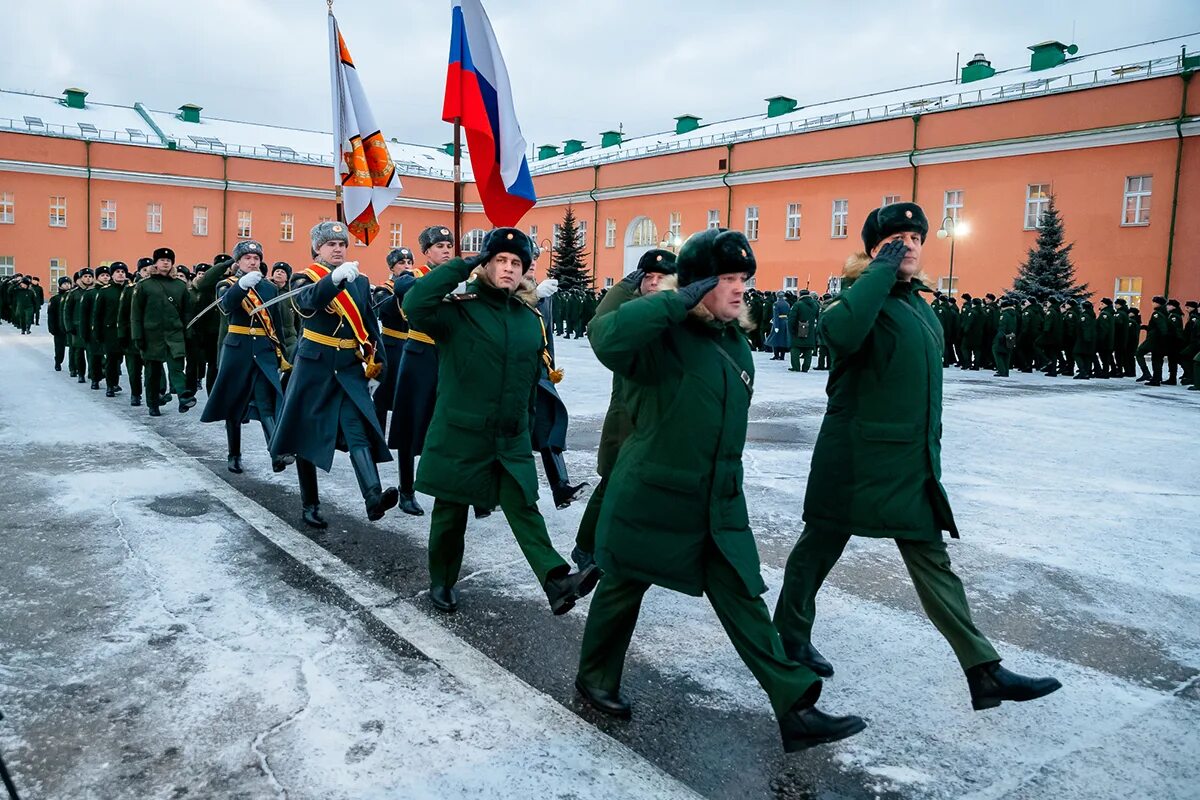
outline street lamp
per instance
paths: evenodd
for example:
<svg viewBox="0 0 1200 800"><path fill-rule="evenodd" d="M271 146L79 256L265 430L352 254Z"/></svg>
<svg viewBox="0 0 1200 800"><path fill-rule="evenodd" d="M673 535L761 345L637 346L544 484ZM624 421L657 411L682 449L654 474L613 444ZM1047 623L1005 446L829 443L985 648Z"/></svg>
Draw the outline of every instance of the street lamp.
<svg viewBox="0 0 1200 800"><path fill-rule="evenodd" d="M679 234L670 232L670 228L668 228L668 232L664 239L659 244L660 248L668 250L675 254L678 254L678 250L684 242Z"/></svg>
<svg viewBox="0 0 1200 800"><path fill-rule="evenodd" d="M955 288L953 275L955 242L958 237L969 235L969 225L964 221L956 221L953 217L946 215L943 220L940 228L936 233L938 239L950 239L949 282L948 294L952 296L955 294Z"/></svg>

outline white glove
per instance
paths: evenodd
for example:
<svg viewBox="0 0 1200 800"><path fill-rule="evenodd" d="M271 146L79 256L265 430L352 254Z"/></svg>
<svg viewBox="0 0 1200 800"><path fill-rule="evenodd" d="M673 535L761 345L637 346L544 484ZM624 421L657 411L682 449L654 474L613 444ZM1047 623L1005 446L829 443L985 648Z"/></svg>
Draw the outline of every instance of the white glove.
<svg viewBox="0 0 1200 800"><path fill-rule="evenodd" d="M263 276L260 271L254 270L243 275L238 282L239 287L245 290L250 290L262 280Z"/></svg>
<svg viewBox="0 0 1200 800"><path fill-rule="evenodd" d="M332 275L333 282L340 284L355 280L359 275L358 262L346 262L333 270Z"/></svg>
<svg viewBox="0 0 1200 800"><path fill-rule="evenodd" d="M538 284L536 290L537 298L542 299L551 296L559 290L559 284L557 279L549 278Z"/></svg>

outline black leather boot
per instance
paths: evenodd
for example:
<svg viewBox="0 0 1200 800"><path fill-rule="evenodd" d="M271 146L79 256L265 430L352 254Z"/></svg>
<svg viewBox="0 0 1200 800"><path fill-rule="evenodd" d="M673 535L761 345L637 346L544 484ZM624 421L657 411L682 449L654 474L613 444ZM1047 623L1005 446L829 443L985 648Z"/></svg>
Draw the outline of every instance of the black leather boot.
<svg viewBox="0 0 1200 800"><path fill-rule="evenodd" d="M789 753L801 751L818 745L832 742L847 738L860 732L866 728L866 721L855 715L835 716L824 713L815 706L815 695L820 692L811 690L778 721L784 750Z"/></svg>
<svg viewBox="0 0 1200 800"><path fill-rule="evenodd" d="M591 592L602 575L600 570L594 565L574 573L569 573L569 567L565 565L558 570L558 574L547 578L544 589L554 615L562 615L571 610L577 601Z"/></svg>
<svg viewBox="0 0 1200 800"><path fill-rule="evenodd" d="M971 667L966 672L973 708L978 711L999 706L1002 701L1014 701L1021 702L1036 699L1047 695L1061 688L1061 683L1053 677L1034 678L1012 672L1004 668L996 661Z"/></svg>
<svg viewBox="0 0 1200 800"><path fill-rule="evenodd" d="M431 586L429 592L429 597L432 604L439 610L445 613L452 613L457 610L458 600L458 596L457 592L453 587L437 586Z"/></svg>
<svg viewBox="0 0 1200 800"><path fill-rule="evenodd" d="M99 390L100 388L99 381L95 380L94 379L91 383L90 388L93 390Z"/></svg>
<svg viewBox="0 0 1200 800"><path fill-rule="evenodd" d="M104 395L108 398L111 398L115 396L115 391L111 388L107 388Z"/></svg>
<svg viewBox="0 0 1200 800"><path fill-rule="evenodd" d="M555 505L557 509L563 509L567 507L578 498L580 491L588 485L585 481L577 485L570 485L566 466L561 451L557 451L552 448L547 448L540 451L549 484L550 484Z"/></svg>
<svg viewBox="0 0 1200 800"><path fill-rule="evenodd" d="M153 405L149 407L149 416L156 417L160 417L161 413L160 408Z"/></svg>
<svg viewBox="0 0 1200 800"><path fill-rule="evenodd" d="M417 503L414 492L408 492L398 491L397 496L400 510L407 514L415 516L421 516L425 513L423 508Z"/></svg>
<svg viewBox="0 0 1200 800"><path fill-rule="evenodd" d="M320 513L317 478L315 465L301 457L295 460L303 509L302 518L305 524L316 529L324 529L328 527L328 523L324 520Z"/></svg>
<svg viewBox="0 0 1200 800"><path fill-rule="evenodd" d="M185 413L197 404L197 401L194 396L185 397L180 395L178 403L178 409L179 413Z"/></svg>
<svg viewBox="0 0 1200 800"><path fill-rule="evenodd" d="M276 421L274 416L266 416L261 419L261 423L265 439L269 450L276 428ZM271 460L273 472L278 473L283 472L289 464L293 464L296 458L292 455L272 455Z"/></svg>
<svg viewBox="0 0 1200 800"><path fill-rule="evenodd" d="M386 491L382 490L378 470L368 447L353 448L349 453L350 460L364 500L368 519L374 521L381 519L387 511L396 506L398 501L398 493L395 487L389 487Z"/></svg>
<svg viewBox="0 0 1200 800"><path fill-rule="evenodd" d="M595 709L605 714L623 719L629 719L631 715L631 703L618 692L614 693L588 685L578 676L575 681L575 686L577 690L587 703Z"/></svg>
<svg viewBox="0 0 1200 800"><path fill-rule="evenodd" d="M234 420L225 420L227 439L227 467L230 472L236 474L243 474L243 469L241 463L241 423Z"/></svg>
<svg viewBox="0 0 1200 800"><path fill-rule="evenodd" d="M131 407L138 407L142 405L142 399L140 395L131 395L131 399L130 403Z"/></svg>
<svg viewBox="0 0 1200 800"><path fill-rule="evenodd" d="M826 678L834 676L834 669L831 663L808 641L795 644L785 644L784 649L788 657L808 667L820 677Z"/></svg>

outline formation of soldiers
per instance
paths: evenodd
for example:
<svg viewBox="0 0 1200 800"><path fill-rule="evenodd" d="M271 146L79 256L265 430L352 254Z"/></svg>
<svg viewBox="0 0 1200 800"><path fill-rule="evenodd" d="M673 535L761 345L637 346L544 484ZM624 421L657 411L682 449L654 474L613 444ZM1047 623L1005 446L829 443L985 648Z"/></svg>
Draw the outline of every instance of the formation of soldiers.
<svg viewBox="0 0 1200 800"><path fill-rule="evenodd" d="M607 292L603 290L598 294L587 289L579 288L558 292L553 308L553 322L556 335L565 338L583 338L589 324L595 315L599 303Z"/></svg>
<svg viewBox="0 0 1200 800"><path fill-rule="evenodd" d="M0 319L17 327L23 336L30 334L32 327L39 324L42 307L45 301L45 293L38 276L28 276L17 273L12 276L0 279Z"/></svg>

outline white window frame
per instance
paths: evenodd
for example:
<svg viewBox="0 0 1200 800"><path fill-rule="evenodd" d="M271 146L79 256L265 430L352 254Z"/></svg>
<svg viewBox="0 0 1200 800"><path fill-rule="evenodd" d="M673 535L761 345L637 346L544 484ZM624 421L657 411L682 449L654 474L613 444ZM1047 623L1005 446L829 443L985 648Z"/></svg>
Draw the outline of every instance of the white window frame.
<svg viewBox="0 0 1200 800"><path fill-rule="evenodd" d="M486 232L480 228L469 230L463 237L462 248L462 253L478 253L481 251Z"/></svg>
<svg viewBox="0 0 1200 800"><path fill-rule="evenodd" d="M757 241L759 233L759 206L747 206L745 212L745 216L744 235L748 241Z"/></svg>
<svg viewBox="0 0 1200 800"><path fill-rule="evenodd" d="M552 227L551 248L557 248L560 238L561 224L555 222Z"/></svg>
<svg viewBox="0 0 1200 800"><path fill-rule="evenodd" d="M945 295L952 296L957 294L957 285L959 281L958 277L953 277L953 283L951 284L950 278L945 276L938 279L938 291Z"/></svg>
<svg viewBox="0 0 1200 800"><path fill-rule="evenodd" d="M682 239L682 231L681 212L677 211L672 211L669 216L668 231L668 239L673 242L677 238Z"/></svg>
<svg viewBox="0 0 1200 800"><path fill-rule="evenodd" d="M390 248L394 249L402 247L403 235L403 224L392 222L389 227L389 238Z"/></svg>
<svg viewBox="0 0 1200 800"><path fill-rule="evenodd" d="M603 284L604 288L611 288L614 284L614 279L611 277L606 277Z"/></svg>
<svg viewBox="0 0 1200 800"><path fill-rule="evenodd" d="M615 218L606 218L605 245L606 248L614 248L616 241L617 222Z"/></svg>
<svg viewBox="0 0 1200 800"><path fill-rule="evenodd" d="M576 243L578 247L583 248L587 246L588 241L587 237L588 233L588 221L581 219L577 221L577 228Z"/></svg>
<svg viewBox="0 0 1200 800"><path fill-rule="evenodd" d="M290 242L294 241L295 224L295 215L292 213L287 213L281 212L280 221L280 242Z"/></svg>
<svg viewBox="0 0 1200 800"><path fill-rule="evenodd" d="M943 221L949 216L955 225L961 220L965 199L965 190L959 189L947 190L944 192L943 215Z"/></svg>
<svg viewBox="0 0 1200 800"><path fill-rule="evenodd" d="M530 239L536 244L538 244L538 225L530 225L529 232Z"/></svg>
<svg viewBox="0 0 1200 800"><path fill-rule="evenodd" d="M15 274L15 256L5 255L0 257L0 277L10 277Z"/></svg>
<svg viewBox="0 0 1200 800"><path fill-rule="evenodd" d="M147 203L147 210L146 233L162 233L163 217L163 208L161 203Z"/></svg>
<svg viewBox="0 0 1200 800"><path fill-rule="evenodd" d="M64 258L49 258L49 268L50 290L52 294L57 293L58 282L60 278L67 276L67 265Z"/></svg>
<svg viewBox="0 0 1200 800"><path fill-rule="evenodd" d="M1041 217L1049 205L1049 199L1052 192L1052 183L1039 183L1037 184L1027 184L1025 202L1024 230L1029 231L1037 230L1040 226Z"/></svg>
<svg viewBox="0 0 1200 800"><path fill-rule="evenodd" d="M889 194L882 197L881 207L884 207L901 202L901 195L897 194Z"/></svg>
<svg viewBox="0 0 1200 800"><path fill-rule="evenodd" d="M208 236L208 208L205 206L193 206L193 215L192 232L193 236Z"/></svg>
<svg viewBox="0 0 1200 800"><path fill-rule="evenodd" d="M713 229L720 228L720 211L716 209L710 209L707 213L707 218L706 229Z"/></svg>
<svg viewBox="0 0 1200 800"><path fill-rule="evenodd" d="M55 195L49 197L49 227L67 227L67 200L65 196Z"/></svg>
<svg viewBox="0 0 1200 800"><path fill-rule="evenodd" d="M252 227L253 223L251 210L238 210L237 215L237 237L241 239L248 239L253 238Z"/></svg>
<svg viewBox="0 0 1200 800"><path fill-rule="evenodd" d="M798 290L798 276L785 276L783 283L783 291L794 291Z"/></svg>
<svg viewBox="0 0 1200 800"><path fill-rule="evenodd" d="M1141 276L1122 276L1114 279L1114 290L1113 297L1114 301L1123 298L1130 307L1140 307L1143 295L1142 288L1144 284ZM1128 282L1124 289L1121 282ZM1133 288L1136 284L1136 290Z"/></svg>
<svg viewBox="0 0 1200 800"><path fill-rule="evenodd" d="M318 224L321 223L328 222L332 221L332 217L328 216L322 216L318 218Z"/></svg>
<svg viewBox="0 0 1200 800"><path fill-rule="evenodd" d="M113 231L117 230L117 200L102 199L100 203L100 212L99 229L102 231Z"/></svg>
<svg viewBox="0 0 1200 800"><path fill-rule="evenodd" d="M4 192L0 194L0 224L15 224L15 194L12 192Z"/></svg>
<svg viewBox="0 0 1200 800"><path fill-rule="evenodd" d="M785 235L785 240L799 240L801 236L802 204L798 202L788 204L786 210Z"/></svg>
<svg viewBox="0 0 1200 800"><path fill-rule="evenodd" d="M831 239L837 239L847 238L848 230L848 199L836 199L832 201L831 226Z"/></svg>
<svg viewBox="0 0 1200 800"><path fill-rule="evenodd" d="M652 219L648 217L642 217L633 228L630 236L632 246L638 246L657 247L659 244L657 236L657 228L654 224Z"/></svg>
<svg viewBox="0 0 1200 800"><path fill-rule="evenodd" d="M1148 175L1126 176L1122 210L1122 227L1147 227L1150 223L1152 185L1153 175ZM1131 209L1133 212L1132 219L1130 213Z"/></svg>

